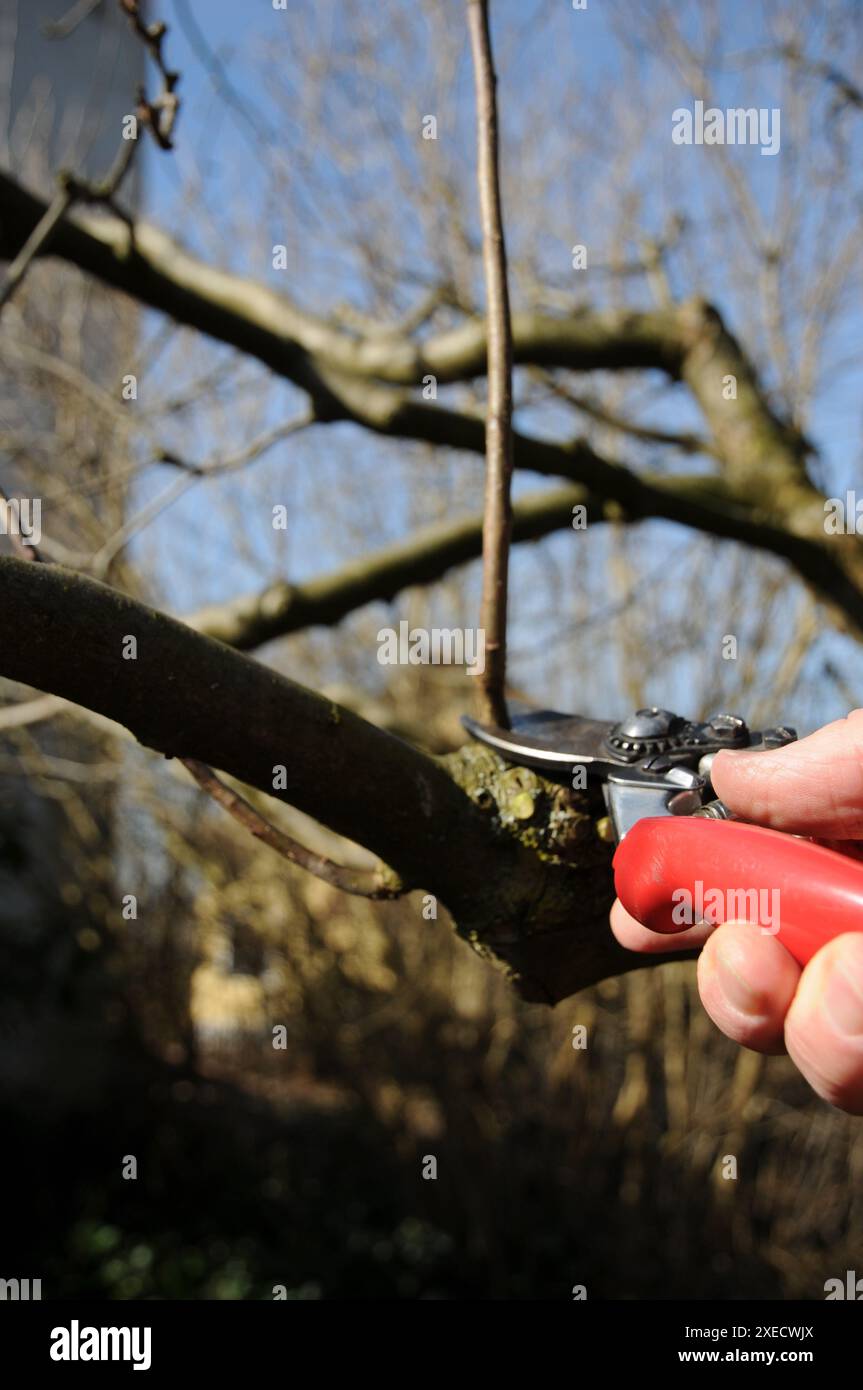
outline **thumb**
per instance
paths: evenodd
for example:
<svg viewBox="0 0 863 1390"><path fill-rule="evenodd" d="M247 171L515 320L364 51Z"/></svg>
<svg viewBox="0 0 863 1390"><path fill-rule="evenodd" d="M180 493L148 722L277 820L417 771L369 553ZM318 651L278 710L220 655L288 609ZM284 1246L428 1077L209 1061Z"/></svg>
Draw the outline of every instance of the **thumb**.
<svg viewBox="0 0 863 1390"><path fill-rule="evenodd" d="M793 833L840 839L863 838L863 710L859 709L795 743L764 752L720 752L714 760L710 777L717 795L738 817Z"/></svg>

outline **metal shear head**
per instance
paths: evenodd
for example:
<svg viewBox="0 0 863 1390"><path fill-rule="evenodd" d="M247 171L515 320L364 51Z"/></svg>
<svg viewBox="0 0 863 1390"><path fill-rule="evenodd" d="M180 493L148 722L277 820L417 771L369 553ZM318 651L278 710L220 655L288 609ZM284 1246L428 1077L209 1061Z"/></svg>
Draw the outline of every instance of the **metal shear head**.
<svg viewBox="0 0 863 1390"><path fill-rule="evenodd" d="M684 814L727 818L729 813L722 803L712 799L710 769L714 755L723 748L760 750L777 747L796 740L796 731L783 725L760 732L750 730L742 717L722 713L701 724L655 706L639 710L617 724L549 710L515 707L510 730L484 725L465 715L461 721L472 737L497 750L506 760L542 771L547 778L583 790L589 778L599 779L616 839L620 841L637 821L645 817Z"/></svg>

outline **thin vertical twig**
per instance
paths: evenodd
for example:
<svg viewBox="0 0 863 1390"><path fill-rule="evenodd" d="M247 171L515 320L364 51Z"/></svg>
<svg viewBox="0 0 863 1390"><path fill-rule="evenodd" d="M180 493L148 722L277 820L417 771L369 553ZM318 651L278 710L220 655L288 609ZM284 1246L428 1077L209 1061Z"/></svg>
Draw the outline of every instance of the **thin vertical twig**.
<svg viewBox="0 0 863 1390"><path fill-rule="evenodd" d="M485 668L478 680L481 717L502 727L510 727L505 696L508 569L512 522L511 497L512 451L512 343L506 255L499 182L496 83L489 26L488 0L467 0L477 106L478 178L487 307L488 369L488 394L486 424L486 474L483 533L483 579L480 623L485 632Z"/></svg>

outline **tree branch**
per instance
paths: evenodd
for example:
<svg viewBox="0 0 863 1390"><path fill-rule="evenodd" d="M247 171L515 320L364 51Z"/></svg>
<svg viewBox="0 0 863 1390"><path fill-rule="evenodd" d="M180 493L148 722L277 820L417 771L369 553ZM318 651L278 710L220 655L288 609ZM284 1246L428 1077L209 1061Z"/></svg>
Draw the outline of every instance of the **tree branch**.
<svg viewBox="0 0 863 1390"><path fill-rule="evenodd" d="M185 619L194 628L236 648L248 650L274 639L315 625L331 626L370 602L389 601L408 587L431 583L454 567L480 557L482 550L482 516L471 516L453 522L447 521L417 530L404 540L369 554L327 575L296 585L279 581L264 590L203 609ZM586 489L566 488L526 497L516 509L514 540L533 540L571 523L573 505L589 500Z"/></svg>
<svg viewBox="0 0 863 1390"><path fill-rule="evenodd" d="M536 379L543 383L551 394L597 422L644 442L660 444L691 454L716 454L715 446L705 437L692 432L676 432L645 425L620 414L596 400L570 389L550 373L535 368Z"/></svg>
<svg viewBox="0 0 863 1390"><path fill-rule="evenodd" d="M133 32L144 44L161 75L162 87L156 98L150 102L143 88L139 89L138 98L141 111L159 147L165 151L173 149L173 132L179 109L179 101L176 94L176 89L180 76L178 72L168 68L163 52L163 44L168 28L161 20L147 25L141 16L139 0L119 0L120 8L128 18Z"/></svg>
<svg viewBox="0 0 863 1390"><path fill-rule="evenodd" d="M349 334L293 306L289 299L258 282L205 265L151 225L136 224L133 241L124 222L106 216L96 220L69 216L56 229L50 250L108 283L183 323L252 355L311 394L321 420L352 419L385 432L405 401L401 393L384 391L384 385L419 386L429 374L442 384L479 377L486 369L488 346L485 326L475 319L419 342L408 337L365 338ZM654 368L689 385L711 428L720 457L738 489L763 493L771 478L806 486L805 461L812 446L772 411L750 362L710 304L698 300L644 312L622 310L577 313L563 319L529 312L512 316L513 362L583 371ZM44 202L26 191L7 174L0 173L0 255L14 256L45 210ZM722 385L727 377L734 377L737 397L730 400ZM372 400L367 400L369 382L378 383Z"/></svg>
<svg viewBox="0 0 863 1390"><path fill-rule="evenodd" d="M259 814L253 806L213 773L210 767L191 758L179 759L203 791L226 811L251 834L290 862L346 893L377 900L398 898L410 889L385 867L365 873L359 870L351 870L307 849Z"/></svg>
<svg viewBox="0 0 863 1390"><path fill-rule="evenodd" d="M477 177L480 201L488 327L485 502L483 528L483 576L480 626L484 629L486 661L478 680L480 714L488 723L510 727L505 696L508 565L512 524L511 483L513 464L512 433L512 344L505 244L501 205L498 157L497 81L493 64L487 0L468 0L468 19L476 87L478 164Z"/></svg>
<svg viewBox="0 0 863 1390"><path fill-rule="evenodd" d="M34 259L46 251L52 236L71 205L73 196L71 188L64 187L59 189L25 242L8 267L0 293L0 313L7 304L24 278Z"/></svg>
<svg viewBox="0 0 863 1390"><path fill-rule="evenodd" d="M74 215L59 226L50 251L101 280L185 324L257 358L277 373L308 389L317 384L323 399L329 394L320 371L402 386L419 386L429 372L442 384L481 376L487 365L487 333L481 320L471 320L419 342L408 336L354 335L296 307L287 296L255 280L211 266L192 255L161 230L144 222L136 223L133 245L126 224L119 218ZM584 311L561 319L528 311L512 315L513 362L566 367L578 370L657 368L676 380L681 377L687 342L682 329L686 305L669 309ZM10 174L0 171L0 255L13 256L45 211L45 201L24 189Z"/></svg>
<svg viewBox="0 0 863 1390"><path fill-rule="evenodd" d="M400 817L369 815L369 798L395 806L427 805L435 789L441 796L457 789L426 758L320 697L174 620L99 583L57 566L31 564L0 556L2 674L99 712L129 728L141 742L169 756L193 757L273 795L274 765L285 765L287 786L282 798L349 838L360 838L386 862L413 862L409 878L417 879L414 833ZM417 812L419 838L429 835L438 847L443 835L430 821L430 813ZM129 636L136 638L137 657L124 660L124 644ZM302 729L302 738L289 733L292 728Z"/></svg>
<svg viewBox="0 0 863 1390"><path fill-rule="evenodd" d="M422 885L450 908L460 932L485 954L492 952L507 964L525 998L553 1002L605 976L657 962L616 945L606 917L613 894L609 849L596 834L594 820L605 808L547 783L529 770L508 768L492 751L475 744L443 759L432 758L256 662L99 583L58 567L0 556L0 674L68 700L124 725L145 745L167 755L202 762L290 804L375 853L406 883ZM137 658L122 657L129 635L137 637ZM272 788L276 767L284 767L284 791ZM526 795L534 808L528 821L524 815Z"/></svg>
<svg viewBox="0 0 863 1390"><path fill-rule="evenodd" d="M689 385L710 427L724 476L710 480L710 491L726 499L718 513L705 494L696 507L665 500L656 512L717 534L732 535L783 556L860 633L863 598L863 544L858 536L833 537L825 548L823 497L806 476L807 440L772 412L751 364L714 309L698 300L647 312L622 311L584 312L563 319L530 313L513 315L514 362L577 370L654 368ZM483 452L483 422L471 415L413 399L392 384L416 385L430 372L442 383L475 377L485 370L488 343L483 325L475 320L425 340L356 338L298 310L285 297L260 284L204 265L151 226L137 225L133 243L128 227L116 218L82 219L69 216L56 227L51 250L134 297L260 360L310 393L318 420L352 420L384 435L416 439ZM556 444L514 435L515 466L581 481L628 509L652 487L600 460L581 442ZM0 173L0 255L13 256L45 211L45 203L22 189L10 176ZM723 383L733 377L737 398L727 398Z"/></svg>
<svg viewBox="0 0 863 1390"><path fill-rule="evenodd" d="M613 520L632 522L660 518L697 528L718 538L738 541L784 559L823 599L841 609L850 627L863 638L863 592L853 584L827 543L808 540L772 523L769 515L749 513L723 494L714 479L700 475L646 478L594 456L598 485L595 491L583 485L532 493L513 506L513 542L532 541L572 525L574 506L585 506L588 525ZM433 583L454 567L481 557L483 518L477 515L450 522L436 523L320 578L296 585L281 581L260 591L205 608L185 619L193 628L241 650L250 650L267 642L316 625L331 626L372 601L389 601L406 588Z"/></svg>

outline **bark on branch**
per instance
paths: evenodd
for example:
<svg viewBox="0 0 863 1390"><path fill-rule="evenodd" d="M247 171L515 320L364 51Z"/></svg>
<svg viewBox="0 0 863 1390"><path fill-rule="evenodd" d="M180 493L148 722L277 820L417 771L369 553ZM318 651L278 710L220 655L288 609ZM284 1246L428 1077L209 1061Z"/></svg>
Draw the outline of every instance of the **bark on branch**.
<svg viewBox="0 0 863 1390"><path fill-rule="evenodd" d="M596 835L595 822L605 808L546 783L529 770L507 767L492 751L476 745L442 759L434 759L255 661L114 590L62 568L0 556L0 674L75 703L124 725L145 745L168 756L195 759L285 801L378 855L403 880L438 896L473 947L508 964L524 997L552 1003L603 977L656 962L618 947L606 923L612 892L608 847ZM273 772L278 765L286 769L286 789L273 791ZM128 636L137 637L137 659L122 657Z"/></svg>

